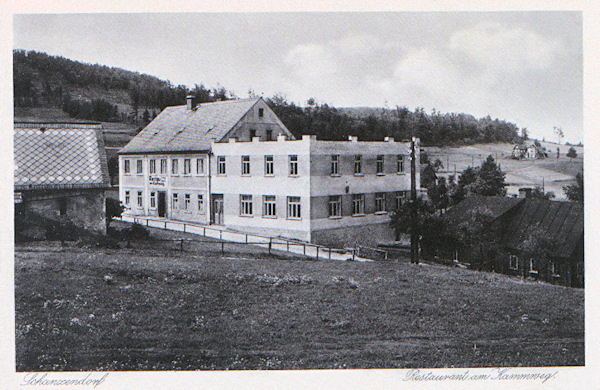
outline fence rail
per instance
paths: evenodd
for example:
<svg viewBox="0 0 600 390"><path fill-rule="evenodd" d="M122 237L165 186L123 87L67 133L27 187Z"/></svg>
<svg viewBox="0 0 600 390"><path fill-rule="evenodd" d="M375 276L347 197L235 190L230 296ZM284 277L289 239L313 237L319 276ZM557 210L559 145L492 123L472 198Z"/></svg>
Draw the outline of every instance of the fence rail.
<svg viewBox="0 0 600 390"><path fill-rule="evenodd" d="M190 233L220 240L212 242L221 244L221 252L225 254L225 246L230 244L225 244L224 240L234 244L253 245L267 250L270 255L274 251L280 251L319 259L340 260L355 260L362 261L388 259L386 251L365 247L341 249L335 249L315 244L291 240L279 237L269 237L208 227L204 225L198 225L172 220L159 220L133 216L123 216L119 219L125 222L137 223L144 226L185 233ZM197 240L185 239L175 239L180 242L181 250L184 251L184 241L192 242ZM362 249L362 256L358 253ZM207 243L210 241L201 241Z"/></svg>

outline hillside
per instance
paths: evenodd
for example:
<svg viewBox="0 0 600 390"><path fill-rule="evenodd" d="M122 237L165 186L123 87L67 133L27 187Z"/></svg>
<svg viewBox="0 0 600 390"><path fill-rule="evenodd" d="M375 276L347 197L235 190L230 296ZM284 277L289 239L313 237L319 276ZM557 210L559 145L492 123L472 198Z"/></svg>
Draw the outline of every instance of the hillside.
<svg viewBox="0 0 600 390"><path fill-rule="evenodd" d="M561 187L575 183L575 175L583 170L583 146L575 147L578 152L578 157L571 160L566 154L570 146L560 145L560 155L558 160L556 154L557 144L546 143L549 157L545 159L535 160L515 160L510 158L514 145L509 143L493 143L489 144L478 144L460 147L424 147L431 161L438 159L444 164L439 173L444 176L454 175L458 176L465 169L470 166L479 166L486 157L491 154L499 164L502 170L506 173L507 191L509 195L517 195L519 187L543 186L545 190L554 192L557 200L566 200L566 196Z"/></svg>

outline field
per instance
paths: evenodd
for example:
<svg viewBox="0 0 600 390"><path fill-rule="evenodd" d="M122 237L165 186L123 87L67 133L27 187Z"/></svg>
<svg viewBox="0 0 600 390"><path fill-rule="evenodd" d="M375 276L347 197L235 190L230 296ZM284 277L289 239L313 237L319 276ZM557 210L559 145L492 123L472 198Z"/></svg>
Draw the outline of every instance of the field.
<svg viewBox="0 0 600 390"><path fill-rule="evenodd" d="M164 249L147 250L71 248L43 244L36 246L17 246L15 258L16 345L17 371L76 370L182 370L441 367L561 366L584 365L584 291L493 274L435 265L412 265L405 261L390 263L365 263L273 258L260 254L216 256L199 253L181 253Z"/></svg>
<svg viewBox="0 0 600 390"><path fill-rule="evenodd" d="M469 166L479 166L488 155L492 155L500 165L502 170L506 173L507 191L509 195L517 195L519 187L534 186L544 186L545 190L554 192L557 200L565 200L566 196L562 190L563 186L574 183L575 174L583 170L583 147L575 147L578 152L578 157L572 160L566 156L569 146L560 145L560 157L556 159L556 144L545 142L545 146L549 152L549 158L537 160L514 160L509 158L512 153L513 145L501 143L495 144L481 144L459 147L423 147L432 161L439 158L445 167L440 170L443 176L454 174L458 175Z"/></svg>

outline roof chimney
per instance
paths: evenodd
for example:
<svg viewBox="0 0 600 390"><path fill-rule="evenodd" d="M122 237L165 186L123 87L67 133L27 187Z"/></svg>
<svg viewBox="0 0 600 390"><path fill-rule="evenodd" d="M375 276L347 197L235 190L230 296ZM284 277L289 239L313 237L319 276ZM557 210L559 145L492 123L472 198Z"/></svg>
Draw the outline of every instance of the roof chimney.
<svg viewBox="0 0 600 390"><path fill-rule="evenodd" d="M193 95L189 95L186 97L187 103L187 108L188 110L192 110L194 105L194 101L195 97Z"/></svg>

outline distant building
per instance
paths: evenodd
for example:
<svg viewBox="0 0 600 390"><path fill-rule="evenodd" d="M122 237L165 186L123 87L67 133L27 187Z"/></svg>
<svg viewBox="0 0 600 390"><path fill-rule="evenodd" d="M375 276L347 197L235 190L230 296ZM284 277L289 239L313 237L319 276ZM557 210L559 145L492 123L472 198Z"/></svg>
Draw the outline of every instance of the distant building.
<svg viewBox="0 0 600 390"><path fill-rule="evenodd" d="M448 210L444 217L455 227L467 220L471 212L483 209L493 217L492 230L498 237L498 248L488 250L483 263L473 258L471 248L458 247L452 248L440 248L439 256L450 256L461 262L472 263L480 263L482 268L507 274L525 276L568 286L583 287L584 279L584 222L583 205L579 203L546 200L542 199L471 196ZM545 258L533 255L526 250L525 242L535 234L542 237L552 246L552 254Z"/></svg>
<svg viewBox="0 0 600 390"><path fill-rule="evenodd" d="M515 145L512 154L513 158L520 159L526 159L531 160L544 158L548 157L547 153L544 148L540 146L536 146L535 144L523 144L519 145Z"/></svg>
<svg viewBox="0 0 600 390"><path fill-rule="evenodd" d="M16 213L30 211L46 218L69 221L85 229L98 233L106 233L105 206L105 191L110 185L104 148L101 125L94 123L62 123L14 122L14 184Z"/></svg>
<svg viewBox="0 0 600 390"><path fill-rule="evenodd" d="M393 239L393 231L389 226L388 212L404 199L410 188L409 162L410 143L395 142L390 138L382 142L359 142L355 136L344 142L320 141L308 135L297 141L261 98L195 104L189 99L187 105L167 108L119 152L120 176L120 197L129 214L220 225L233 229L341 247L358 243L365 245Z"/></svg>

